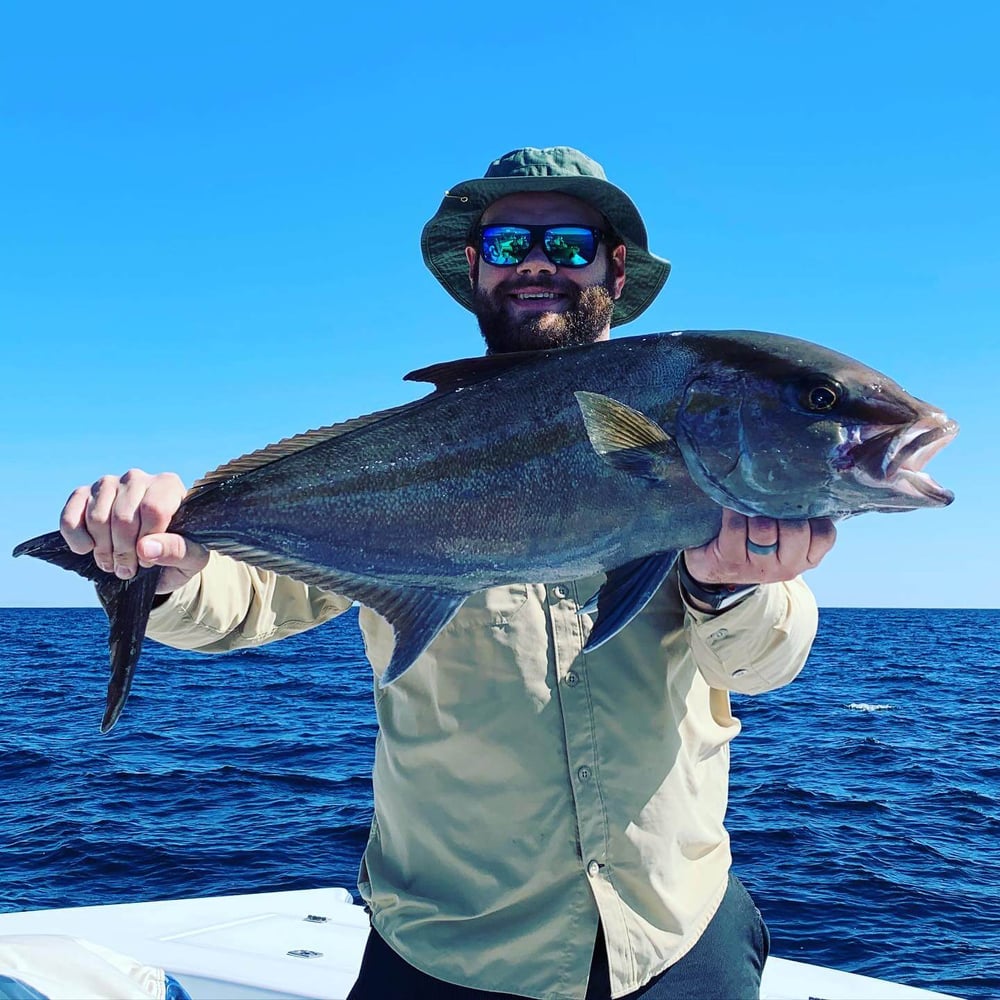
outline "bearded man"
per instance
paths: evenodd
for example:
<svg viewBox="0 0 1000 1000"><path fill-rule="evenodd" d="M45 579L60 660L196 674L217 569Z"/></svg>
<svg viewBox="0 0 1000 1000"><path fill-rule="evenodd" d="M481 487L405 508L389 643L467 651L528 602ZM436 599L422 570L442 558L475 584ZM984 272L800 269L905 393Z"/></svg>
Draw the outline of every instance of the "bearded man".
<svg viewBox="0 0 1000 1000"><path fill-rule="evenodd" d="M641 613L603 647L583 653L593 623L583 606L603 578L497 587L472 595L407 672L375 695L379 732L373 776L375 809L358 883L373 924L352 1000L455 1000L757 997L768 946L767 927L733 872L725 816L730 742L740 729L730 710L729 691L759 693L791 681L804 664L818 623L815 602L799 575L819 562L835 541L829 520L781 522L726 512L718 539L685 553ZM662 288L671 265L648 251L646 229L635 205L593 159L570 147L516 149L493 162L484 176L451 188L421 235L424 261L450 294L476 316L489 353L561 348L610 338L611 328L641 315ZM185 491L176 475L134 472L75 490L64 508L60 529L74 552L92 552L100 568L128 579L140 564L165 566L147 634L174 647L214 653L267 642L316 626L350 607L350 600L226 558L165 530ZM362 607L359 618L376 684L391 657L394 630L373 611Z"/></svg>

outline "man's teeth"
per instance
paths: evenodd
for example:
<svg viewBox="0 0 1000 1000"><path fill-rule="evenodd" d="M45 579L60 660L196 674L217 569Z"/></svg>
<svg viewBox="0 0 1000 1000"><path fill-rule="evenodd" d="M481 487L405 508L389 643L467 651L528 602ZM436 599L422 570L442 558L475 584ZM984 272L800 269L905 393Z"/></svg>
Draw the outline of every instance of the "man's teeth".
<svg viewBox="0 0 1000 1000"><path fill-rule="evenodd" d="M516 298L521 300L534 299L555 299L556 295L553 293L540 293L517 293Z"/></svg>

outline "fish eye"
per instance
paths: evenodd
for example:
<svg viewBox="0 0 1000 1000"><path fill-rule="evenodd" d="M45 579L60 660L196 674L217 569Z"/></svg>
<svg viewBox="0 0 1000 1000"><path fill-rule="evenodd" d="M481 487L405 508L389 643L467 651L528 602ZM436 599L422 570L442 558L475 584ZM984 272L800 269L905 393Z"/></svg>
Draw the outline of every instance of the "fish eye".
<svg viewBox="0 0 1000 1000"><path fill-rule="evenodd" d="M842 388L836 381L829 379L823 379L808 384L803 387L801 394L801 401L806 408L814 412L826 412L834 408L840 400L842 393Z"/></svg>

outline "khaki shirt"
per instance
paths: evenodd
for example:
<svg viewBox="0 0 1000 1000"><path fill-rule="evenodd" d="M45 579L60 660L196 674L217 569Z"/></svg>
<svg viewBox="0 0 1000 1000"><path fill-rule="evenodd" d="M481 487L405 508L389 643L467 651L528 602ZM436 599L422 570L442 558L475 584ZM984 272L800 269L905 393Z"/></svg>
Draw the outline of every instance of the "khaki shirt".
<svg viewBox="0 0 1000 1000"><path fill-rule="evenodd" d="M731 858L724 822L728 790L729 743L741 727L730 711L729 690L755 694L789 682L804 665L818 622L815 601L802 581L764 586L738 605L714 617L685 606L673 573L640 616L593 654L581 652L592 622L578 611L604 579L501 587L472 595L417 663L392 685L374 692L379 726L374 773L375 813L358 883L378 931L403 958L432 976L467 987L562 1000L583 999L599 920L604 928L614 997L633 991L688 952L722 902ZM206 570L152 613L148 635L186 650L220 651L267 642L305 629L344 611L351 602L213 554ZM365 647L377 677L389 662L393 631L376 613L362 607L360 621Z"/></svg>

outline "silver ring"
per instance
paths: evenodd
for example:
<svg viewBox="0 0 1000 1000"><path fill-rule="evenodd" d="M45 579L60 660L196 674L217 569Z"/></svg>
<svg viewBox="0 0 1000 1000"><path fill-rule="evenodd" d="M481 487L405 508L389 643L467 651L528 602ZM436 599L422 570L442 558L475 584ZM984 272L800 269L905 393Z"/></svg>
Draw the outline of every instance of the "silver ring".
<svg viewBox="0 0 1000 1000"><path fill-rule="evenodd" d="M748 551L758 555L769 555L775 553L778 548L778 541L768 545L761 545L752 541L748 537L746 545Z"/></svg>

